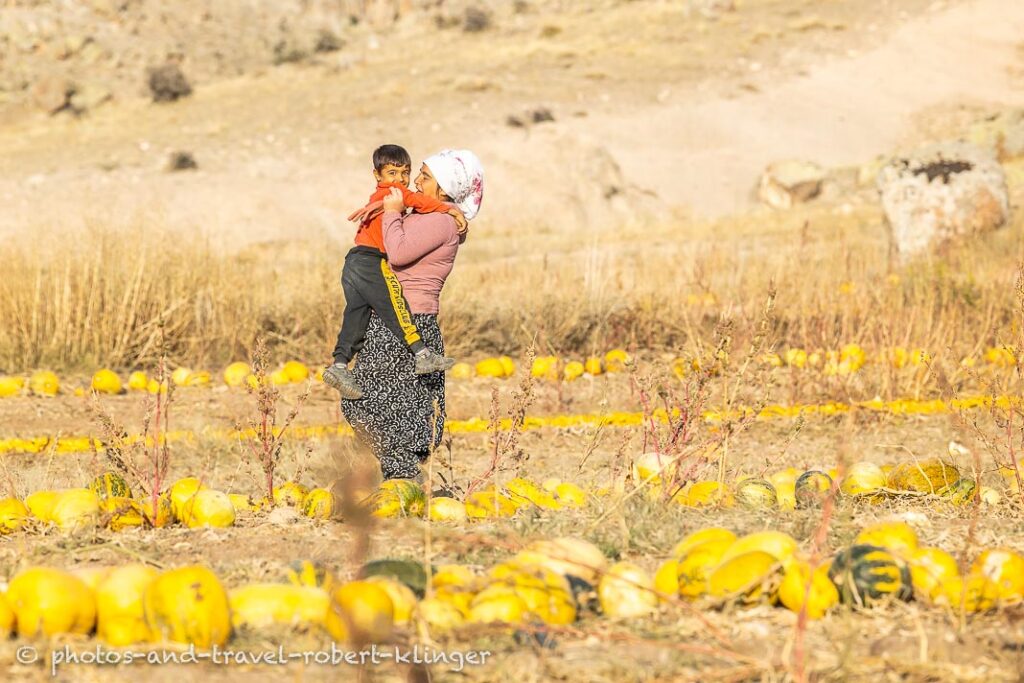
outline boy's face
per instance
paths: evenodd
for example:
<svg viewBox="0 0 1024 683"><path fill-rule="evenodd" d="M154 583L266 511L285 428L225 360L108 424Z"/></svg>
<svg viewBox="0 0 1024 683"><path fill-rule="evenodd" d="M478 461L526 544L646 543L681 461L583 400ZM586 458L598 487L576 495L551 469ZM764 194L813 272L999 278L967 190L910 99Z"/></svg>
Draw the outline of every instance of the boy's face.
<svg viewBox="0 0 1024 683"><path fill-rule="evenodd" d="M374 175L378 183L393 183L400 184L404 187L408 187L410 180L411 170L408 165L403 165L399 166L391 164L385 164L380 171L374 170Z"/></svg>

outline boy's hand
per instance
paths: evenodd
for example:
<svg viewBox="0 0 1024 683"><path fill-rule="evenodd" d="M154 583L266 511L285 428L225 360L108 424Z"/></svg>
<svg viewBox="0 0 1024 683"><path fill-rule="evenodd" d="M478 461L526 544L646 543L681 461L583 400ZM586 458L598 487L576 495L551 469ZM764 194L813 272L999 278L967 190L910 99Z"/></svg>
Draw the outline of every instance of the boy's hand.
<svg viewBox="0 0 1024 683"><path fill-rule="evenodd" d="M457 225L457 230L460 237L464 238L468 231L468 222L460 209L456 207L452 207L448 212L454 219Z"/></svg>
<svg viewBox="0 0 1024 683"><path fill-rule="evenodd" d="M388 195L383 198L383 207L384 211L404 212L405 208L404 200L402 192L397 188L392 187L390 190Z"/></svg>
<svg viewBox="0 0 1024 683"><path fill-rule="evenodd" d="M352 213L348 218L349 221L356 221L361 224L370 220L374 216L376 212L380 210L383 202L377 201L371 203L364 207Z"/></svg>

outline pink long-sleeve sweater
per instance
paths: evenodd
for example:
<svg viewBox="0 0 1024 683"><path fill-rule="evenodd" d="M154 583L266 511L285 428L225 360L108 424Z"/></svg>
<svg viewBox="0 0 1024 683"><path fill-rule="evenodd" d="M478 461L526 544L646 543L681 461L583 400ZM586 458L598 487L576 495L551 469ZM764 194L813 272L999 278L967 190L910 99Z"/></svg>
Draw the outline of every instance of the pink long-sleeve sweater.
<svg viewBox="0 0 1024 683"><path fill-rule="evenodd" d="M439 310L439 297L445 281L452 270L460 242L455 221L450 215L443 213L412 214L406 215L392 211L385 211L382 218L383 238L389 263L399 280L412 313L423 314L437 314Z"/></svg>

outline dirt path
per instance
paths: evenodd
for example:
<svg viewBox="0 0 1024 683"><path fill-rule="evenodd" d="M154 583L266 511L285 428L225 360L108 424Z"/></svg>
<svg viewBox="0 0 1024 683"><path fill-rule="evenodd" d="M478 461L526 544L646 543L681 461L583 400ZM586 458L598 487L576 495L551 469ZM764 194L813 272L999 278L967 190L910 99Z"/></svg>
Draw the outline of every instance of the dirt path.
<svg viewBox="0 0 1024 683"><path fill-rule="evenodd" d="M981 105L1024 105L1024 3L1008 0L976 0L947 9L937 9L900 26L881 46L863 53L824 61L801 75L776 82L773 75L752 72L750 82L757 91L737 96L700 96L700 91L679 93L662 107L621 111L592 122L628 177L643 178L668 204L689 206L701 213L722 214L748 208L759 173L772 161L787 158L809 159L827 166L856 165L895 148L914 136L915 114L930 108ZM655 134L636 135L641 128Z"/></svg>

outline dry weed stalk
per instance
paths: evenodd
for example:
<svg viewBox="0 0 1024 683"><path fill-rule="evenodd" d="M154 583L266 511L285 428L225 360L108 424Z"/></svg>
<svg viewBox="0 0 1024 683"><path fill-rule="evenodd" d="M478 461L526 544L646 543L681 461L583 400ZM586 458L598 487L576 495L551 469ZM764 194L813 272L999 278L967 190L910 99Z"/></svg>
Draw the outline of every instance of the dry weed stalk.
<svg viewBox="0 0 1024 683"><path fill-rule="evenodd" d="M159 388L156 392L147 398L140 438L130 440L127 430L106 411L94 392L91 396L89 407L104 436L101 440L103 457L111 467L128 481L131 487L143 491L150 500L152 518L146 513L146 520L151 526L155 526L159 513L159 501L170 465L171 457L167 436L170 430L170 418L175 386L170 378L165 357L161 355L154 380ZM99 459L95 444L90 442L94 459Z"/></svg>
<svg viewBox="0 0 1024 683"><path fill-rule="evenodd" d="M510 423L509 429L503 432L500 405L500 392L496 386L492 391L489 426L490 430L491 456L486 470L470 482L466 490L467 497L494 477L500 471L521 470L529 456L518 446L523 429L527 412L533 400L533 376L528 370L523 372L518 388L513 395L509 419ZM535 354L532 346L527 352L524 368L532 368Z"/></svg>
<svg viewBox="0 0 1024 683"><path fill-rule="evenodd" d="M297 416L309 395L309 388L299 395L293 407L279 427L277 423L277 409L280 393L273 385L269 378L269 358L263 338L257 338L252 355L251 364L256 387L247 384L249 393L256 398L256 416L250 419L250 428L255 432L256 440L244 440L251 457L259 466L263 474L268 499L273 505L274 475L280 462L285 433ZM236 430L241 431L240 427L236 425Z"/></svg>

